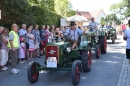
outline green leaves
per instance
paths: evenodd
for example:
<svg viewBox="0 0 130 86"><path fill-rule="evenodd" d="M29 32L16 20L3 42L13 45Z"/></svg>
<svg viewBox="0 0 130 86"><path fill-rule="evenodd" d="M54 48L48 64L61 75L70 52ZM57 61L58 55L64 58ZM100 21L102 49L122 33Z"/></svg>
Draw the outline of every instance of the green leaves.
<svg viewBox="0 0 130 86"><path fill-rule="evenodd" d="M76 12L72 10L72 6L70 2L68 1L70 0L55 0L55 8L54 6L56 13L58 13L60 15L64 17L69 17L75 14Z"/></svg>
<svg viewBox="0 0 130 86"><path fill-rule="evenodd" d="M116 3L112 5L111 5L110 9L113 13L126 16L126 17L130 16L130 0L123 0L120 2Z"/></svg>
<svg viewBox="0 0 130 86"><path fill-rule="evenodd" d="M116 22L114 23L119 24L121 23L121 19L117 19L119 18L115 15L117 14L109 14L111 15L107 15L106 18L102 18L101 20L101 24L104 25L108 23Z"/></svg>
<svg viewBox="0 0 130 86"><path fill-rule="evenodd" d="M101 20L100 24L103 25L105 25L105 18L102 17Z"/></svg>
<svg viewBox="0 0 130 86"><path fill-rule="evenodd" d="M67 17L71 16L75 14L75 11L72 10L72 7L69 1L70 0L0 0L0 10L2 10L2 19L0 19L0 24L10 28L10 27L13 23L17 23L19 26L23 23L28 24L26 25L33 24L39 24L40 26L44 24L45 25L52 25L59 26L60 24L60 18L63 17Z"/></svg>

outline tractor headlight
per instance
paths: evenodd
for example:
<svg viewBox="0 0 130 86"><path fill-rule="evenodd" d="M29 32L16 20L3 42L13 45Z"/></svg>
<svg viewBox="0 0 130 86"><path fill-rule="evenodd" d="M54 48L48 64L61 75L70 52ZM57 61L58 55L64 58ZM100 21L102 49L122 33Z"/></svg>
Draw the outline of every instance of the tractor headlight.
<svg viewBox="0 0 130 86"><path fill-rule="evenodd" d="M65 51L70 52L71 50L71 48L69 47L65 49L67 50Z"/></svg>

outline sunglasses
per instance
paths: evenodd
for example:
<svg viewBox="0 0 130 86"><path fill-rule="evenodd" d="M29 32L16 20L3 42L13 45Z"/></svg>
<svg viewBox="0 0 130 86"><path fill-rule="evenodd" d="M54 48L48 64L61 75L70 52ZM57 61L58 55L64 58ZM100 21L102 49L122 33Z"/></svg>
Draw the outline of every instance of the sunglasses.
<svg viewBox="0 0 130 86"><path fill-rule="evenodd" d="M5 32L3 33L7 33L9 32Z"/></svg>

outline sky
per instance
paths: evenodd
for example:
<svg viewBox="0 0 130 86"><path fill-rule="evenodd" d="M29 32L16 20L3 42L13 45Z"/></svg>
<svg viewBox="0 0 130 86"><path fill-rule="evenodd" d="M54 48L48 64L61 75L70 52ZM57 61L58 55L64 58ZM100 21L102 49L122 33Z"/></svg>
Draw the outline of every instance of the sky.
<svg viewBox="0 0 130 86"><path fill-rule="evenodd" d="M71 3L74 10L78 10L77 9L80 11L92 11L96 10L103 9L103 11L106 13L104 14L109 14L110 12L110 10L109 9L112 4L117 3L123 0L70 0Z"/></svg>

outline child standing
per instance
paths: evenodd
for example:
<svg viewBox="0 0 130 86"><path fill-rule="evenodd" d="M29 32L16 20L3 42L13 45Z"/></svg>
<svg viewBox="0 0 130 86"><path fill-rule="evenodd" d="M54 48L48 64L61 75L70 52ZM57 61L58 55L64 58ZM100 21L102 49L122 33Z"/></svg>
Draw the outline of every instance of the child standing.
<svg viewBox="0 0 130 86"><path fill-rule="evenodd" d="M26 55L25 53L26 51L25 39L24 38L20 38L20 43L19 56L19 63L23 63L22 59L25 59Z"/></svg>

